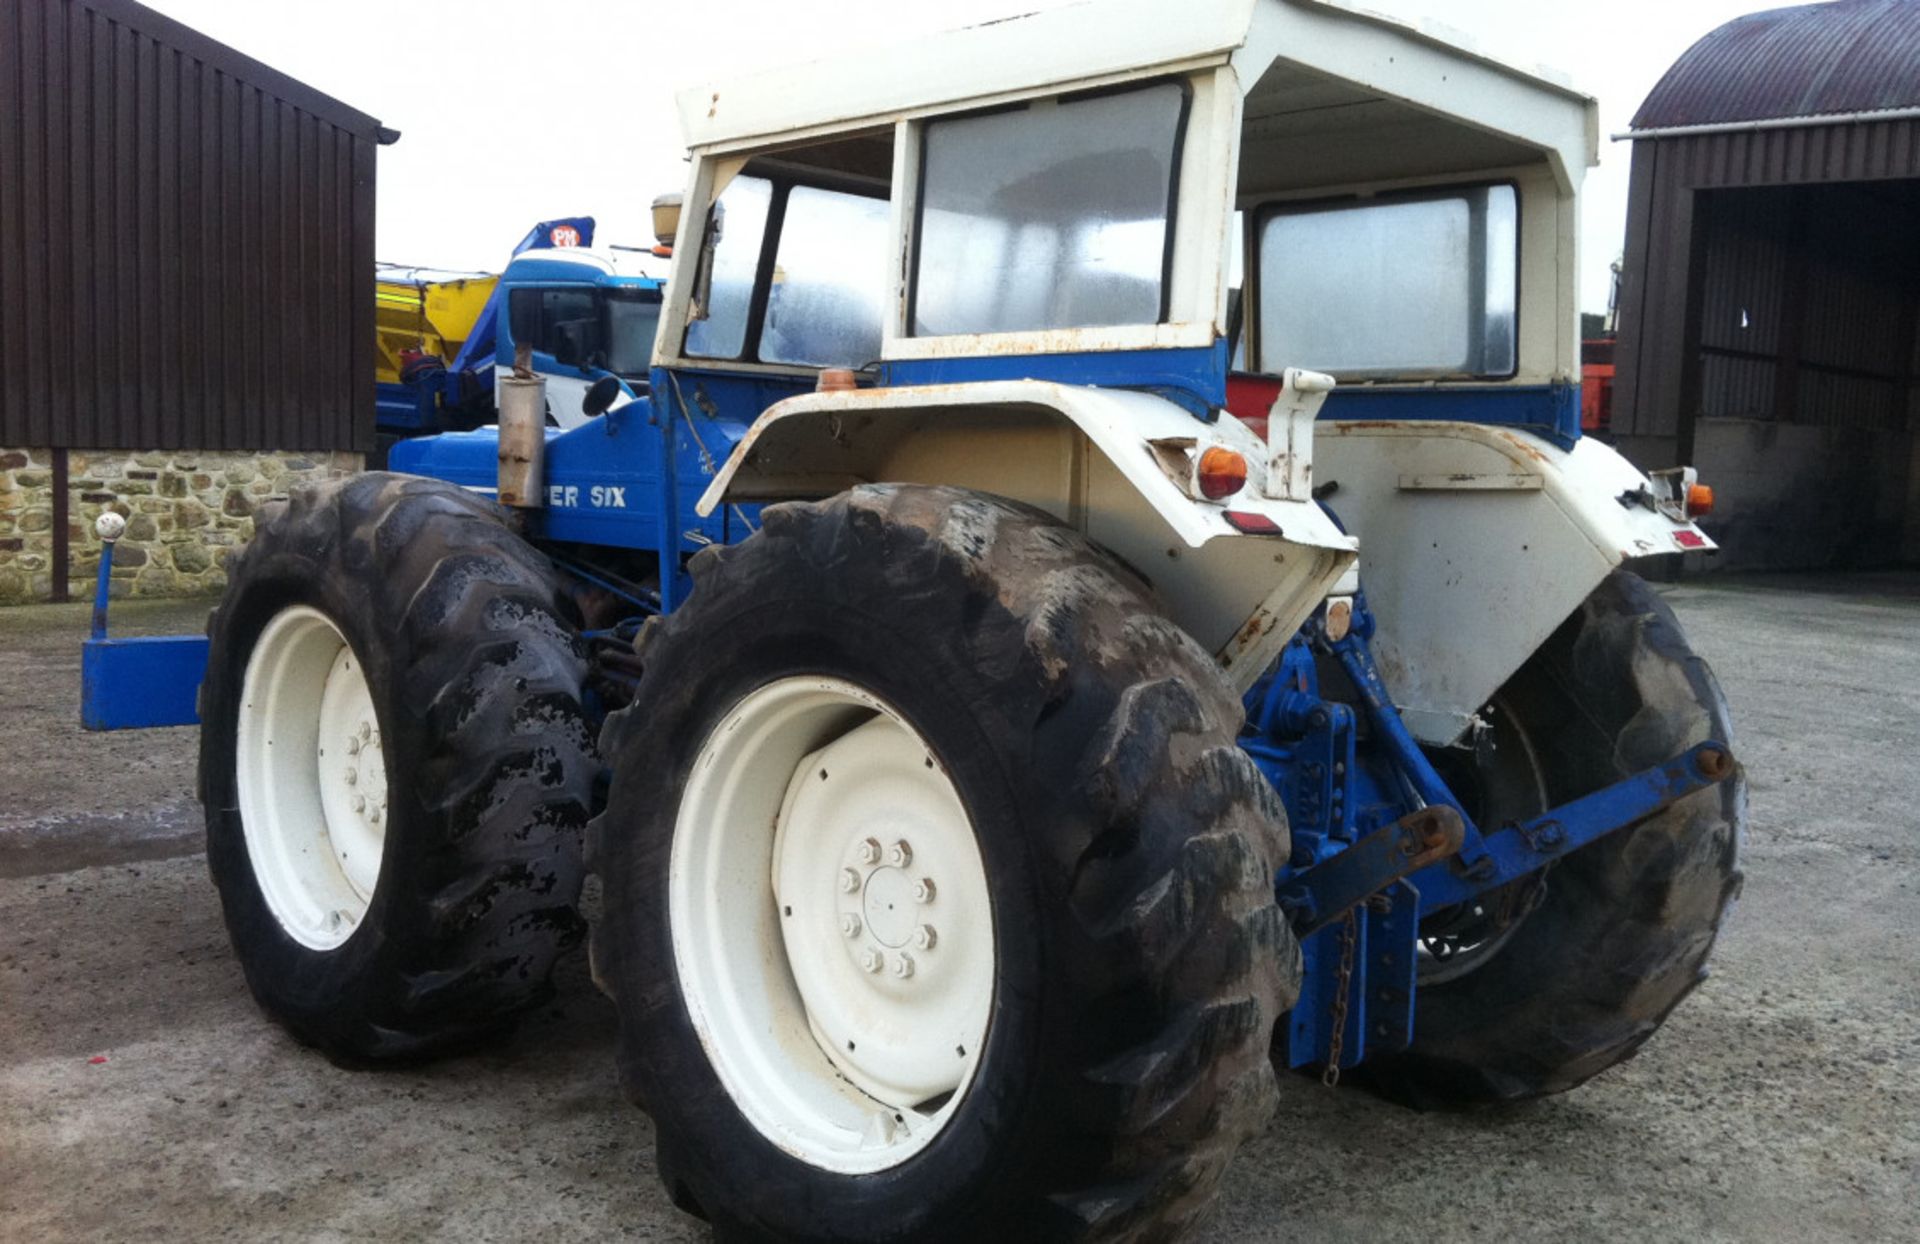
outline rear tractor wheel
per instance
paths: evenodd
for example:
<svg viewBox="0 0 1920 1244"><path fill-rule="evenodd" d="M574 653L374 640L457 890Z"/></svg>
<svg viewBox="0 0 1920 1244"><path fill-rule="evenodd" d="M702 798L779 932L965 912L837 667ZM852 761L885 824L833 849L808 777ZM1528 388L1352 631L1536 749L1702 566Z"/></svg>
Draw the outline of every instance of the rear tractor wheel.
<svg viewBox="0 0 1920 1244"><path fill-rule="evenodd" d="M495 509L459 488L374 472L301 494L268 518L231 568L230 587L210 623L211 651L201 702L200 784L207 819L209 861L236 953L258 1002L298 1038L345 1062L419 1056L472 1042L545 997L551 964L579 935L580 846L595 771L590 732L578 702L585 664L568 604L544 558L506 529Z"/></svg>
<svg viewBox="0 0 1920 1244"><path fill-rule="evenodd" d="M1631 1057L1705 976L1705 962L1740 883L1738 849L1746 814L1745 778L1738 774L1631 827L1614 832L1529 877L1423 919L1415 1041L1406 1053L1366 1063L1364 1076L1387 1095L1424 1107L1458 1107L1535 1097L1566 1090ZM1567 620L1494 699L1490 745L1466 763L1442 764L1449 780L1482 826L1528 819L1713 738L1732 743L1726 702L1708 665L1692 650L1669 607L1638 576L1617 571Z"/></svg>
<svg viewBox="0 0 1920 1244"><path fill-rule="evenodd" d="M677 1203L712 1220L723 1238L832 1239L1165 1238L1198 1218L1239 1141L1266 1123L1276 1093L1265 1052L1274 1019L1298 991L1298 949L1272 901L1272 866L1285 844L1284 818L1270 789L1234 743L1241 710L1206 653L1153 609L1137 579L1074 532L1025 507L951 488L866 487L822 503L773 507L749 542L700 554L690 601L643 636L640 706L610 719L601 744L614 770L608 807L589 836L607 913L592 935L595 975L619 1007L622 1081L654 1114L660 1172Z"/></svg>

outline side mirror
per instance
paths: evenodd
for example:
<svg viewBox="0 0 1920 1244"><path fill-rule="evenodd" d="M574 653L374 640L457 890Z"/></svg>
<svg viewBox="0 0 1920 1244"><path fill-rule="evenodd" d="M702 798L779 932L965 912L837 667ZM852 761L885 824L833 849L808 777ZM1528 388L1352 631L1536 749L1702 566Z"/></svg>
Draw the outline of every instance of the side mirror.
<svg viewBox="0 0 1920 1244"><path fill-rule="evenodd" d="M590 418L603 415L623 393L623 384L617 376L609 374L602 376L591 385L584 396L582 404L583 413Z"/></svg>

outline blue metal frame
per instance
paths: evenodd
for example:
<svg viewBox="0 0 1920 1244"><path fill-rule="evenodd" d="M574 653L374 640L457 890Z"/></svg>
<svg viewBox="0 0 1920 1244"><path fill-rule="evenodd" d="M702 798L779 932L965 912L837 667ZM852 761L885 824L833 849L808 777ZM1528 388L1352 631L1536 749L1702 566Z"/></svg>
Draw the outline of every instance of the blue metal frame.
<svg viewBox="0 0 1920 1244"><path fill-rule="evenodd" d="M115 639L108 636L107 623L114 541L105 541L102 548L89 638L83 642L81 713L83 728L99 731L198 724L197 698L208 660L209 642L207 636L158 636Z"/></svg>
<svg viewBox="0 0 1920 1244"><path fill-rule="evenodd" d="M1337 388L1328 395L1319 417L1330 420L1443 420L1507 426L1537 434L1560 448L1571 449L1580 437L1580 390L1578 384L1526 385L1503 384L1480 385L1447 384L1413 389Z"/></svg>
<svg viewBox="0 0 1920 1244"><path fill-rule="evenodd" d="M1349 1068L1382 1051L1404 1048L1413 1036L1421 918L1539 871L1566 855L1733 775L1733 761L1725 743L1711 739L1668 761L1522 823L1481 831L1406 729L1381 682L1368 647L1375 623L1362 595L1356 597L1349 631L1333 640L1318 613L1288 645L1273 670L1246 694L1247 722L1241 744L1281 795L1289 815L1292 855L1276 876L1276 899L1302 939L1307 981L1285 1029L1289 1065L1322 1065L1331 1057L1333 1002L1350 921L1354 947L1339 1065ZM1337 664L1360 693L1355 707L1322 699L1317 675L1323 661ZM1357 747L1354 735L1363 720L1371 745Z"/></svg>
<svg viewBox="0 0 1920 1244"><path fill-rule="evenodd" d="M880 364L877 381L880 388L1018 379L1041 380L1070 385L1142 390L1159 393L1204 421L1213 421L1225 405L1229 348L1226 339L1217 339L1212 346L1073 353L1000 355L896 361Z"/></svg>

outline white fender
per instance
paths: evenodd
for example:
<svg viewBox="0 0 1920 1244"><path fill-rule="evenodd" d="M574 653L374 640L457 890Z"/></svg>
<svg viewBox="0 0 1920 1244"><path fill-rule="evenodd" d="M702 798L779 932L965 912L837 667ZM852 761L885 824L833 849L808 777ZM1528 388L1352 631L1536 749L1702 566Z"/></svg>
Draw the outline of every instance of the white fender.
<svg viewBox="0 0 1920 1244"><path fill-rule="evenodd" d="M1411 421L1336 421L1319 425L1314 478L1335 488L1325 500L1347 529L1361 539L1360 579L1379 624L1374 654L1412 733L1429 744L1455 741L1500 687L1613 568L1634 557L1715 548L1693 523L1671 517L1637 498L1651 481L1606 444L1581 438L1570 451L1516 429L1470 423Z"/></svg>
<svg viewBox="0 0 1920 1244"><path fill-rule="evenodd" d="M1170 616L1216 654L1238 686L1248 686L1351 563L1358 545L1310 500L1266 496L1268 449L1250 429L1228 416L1206 425L1173 403L1154 394L1024 380L809 393L779 402L760 416L699 501L702 516L724 503L827 496L863 482L948 483L1007 496L1053 512L1120 556L1151 582ZM1249 463L1249 486L1222 504L1194 498L1186 484L1191 454L1213 443L1237 450ZM1245 534L1228 519L1228 512L1271 520L1278 534Z"/></svg>

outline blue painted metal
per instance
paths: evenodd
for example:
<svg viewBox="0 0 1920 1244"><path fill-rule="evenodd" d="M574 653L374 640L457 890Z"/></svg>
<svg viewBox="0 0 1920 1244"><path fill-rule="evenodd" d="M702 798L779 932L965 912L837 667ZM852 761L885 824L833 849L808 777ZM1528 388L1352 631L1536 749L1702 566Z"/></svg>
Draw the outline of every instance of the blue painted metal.
<svg viewBox="0 0 1920 1244"><path fill-rule="evenodd" d="M107 629L114 542L103 543L88 640L83 641L81 715L83 727L95 731L197 724L197 694L206 666L210 641L204 636L168 636L109 639Z"/></svg>
<svg viewBox="0 0 1920 1244"><path fill-rule="evenodd" d="M888 386L950 384L1012 379L1036 379L1066 384L1143 390L1161 393L1204 421L1212 421L1225 404L1230 353L1223 339L1211 347L910 360L882 363L877 383ZM1563 448L1571 448L1580 436L1580 402L1578 385L1488 385L1475 384L1403 388L1338 387L1327 397L1320 419L1445 420L1501 425L1533 432Z"/></svg>
<svg viewBox="0 0 1920 1244"><path fill-rule="evenodd" d="M1403 880L1387 886L1356 914L1354 968L1347 981L1347 1006L1339 1065L1344 1070L1360 1064L1370 1055L1407 1047L1414 1036L1418 942L1419 896L1412 886ZM1285 1019L1283 1032L1289 1067L1326 1064L1331 1051L1332 1021L1345 928L1342 922L1327 925L1302 940L1304 972L1300 997Z"/></svg>
<svg viewBox="0 0 1920 1244"><path fill-rule="evenodd" d="M91 617L90 639L99 640L107 639L107 623L110 600L110 576L116 540L103 540L96 582L96 590Z"/></svg>
<svg viewBox="0 0 1920 1244"><path fill-rule="evenodd" d="M1296 932L1303 935L1316 931L1388 886L1432 864L1456 856L1462 837L1462 821L1452 809L1442 805L1431 805L1412 811L1399 820L1363 836L1307 866L1293 861L1287 879L1276 885L1276 900Z"/></svg>
<svg viewBox="0 0 1920 1244"><path fill-rule="evenodd" d="M1319 417L1323 420L1443 420L1509 426L1537 434L1564 449L1571 449L1581 435L1579 385L1557 384L1553 385L1449 385L1412 389L1378 389L1361 386L1340 386L1328 395Z"/></svg>
<svg viewBox="0 0 1920 1244"><path fill-rule="evenodd" d="M1331 1014L1346 923L1338 917L1360 903L1341 1066L1351 1066L1380 1051L1405 1047L1415 1026L1415 973L1420 918L1526 876L1609 833L1641 821L1676 800L1730 776L1733 766L1725 745L1715 741L1518 825L1479 834L1457 798L1400 721L1368 648L1375 624L1362 595L1356 597L1350 631L1338 641L1329 640L1319 614L1289 643L1273 670L1246 695L1248 718L1241 744L1279 793L1290 817L1291 857L1276 875L1276 899L1302 938L1308 978L1285 1030L1290 1066L1324 1065L1332 1050ZM1336 665L1359 693L1358 709L1322 698L1319 673ZM1450 831L1463 843L1472 831L1474 848L1412 855L1457 817Z"/></svg>
<svg viewBox="0 0 1920 1244"><path fill-rule="evenodd" d="M1229 347L1223 338L1212 346L1057 354L1023 354L897 361L880 364L878 384L889 387L969 383L996 380L1029 379L1081 386L1146 390L1161 393L1203 420L1212 421L1225 405Z"/></svg>
<svg viewBox="0 0 1920 1244"><path fill-rule="evenodd" d="M1724 742L1709 739L1662 765L1654 766L1523 823L1504 827L1485 838L1489 867L1470 873L1448 863L1425 869L1414 878L1428 910L1453 904L1527 875L1617 829L1646 819L1679 799L1722 781L1732 773L1731 755Z"/></svg>
<svg viewBox="0 0 1920 1244"><path fill-rule="evenodd" d="M376 381L376 425L383 430L412 433L438 430L442 425L438 397L441 389L438 384L424 378L413 383ZM446 373L433 373L437 377Z"/></svg>
<svg viewBox="0 0 1920 1244"><path fill-rule="evenodd" d="M1484 854L1480 833L1470 814L1435 769L1395 708L1371 655L1369 642L1377 627L1363 592L1354 597L1350 630L1340 640L1324 645L1338 660L1354 686L1378 743L1388 760L1421 804L1450 806L1461 818L1465 835L1459 856L1470 866L1478 866ZM1317 618L1312 624L1324 638L1324 622Z"/></svg>
<svg viewBox="0 0 1920 1244"><path fill-rule="evenodd" d="M662 388L572 430L547 429L545 507L526 511L527 534L539 540L648 551L671 545L687 556L708 544L742 540L756 524L757 506L728 506L703 519L695 513L696 502L748 429L746 424L706 416L701 403L713 404L697 384L689 402L676 397L679 381L657 371L654 376ZM388 459L392 469L441 479L491 496L497 484L498 431L490 427L405 441L393 447ZM662 585L662 608L670 609L686 587L678 568Z"/></svg>
<svg viewBox="0 0 1920 1244"><path fill-rule="evenodd" d="M209 642L205 636L183 635L84 640L82 655L82 725L95 731L198 724L197 696L207 663Z"/></svg>

